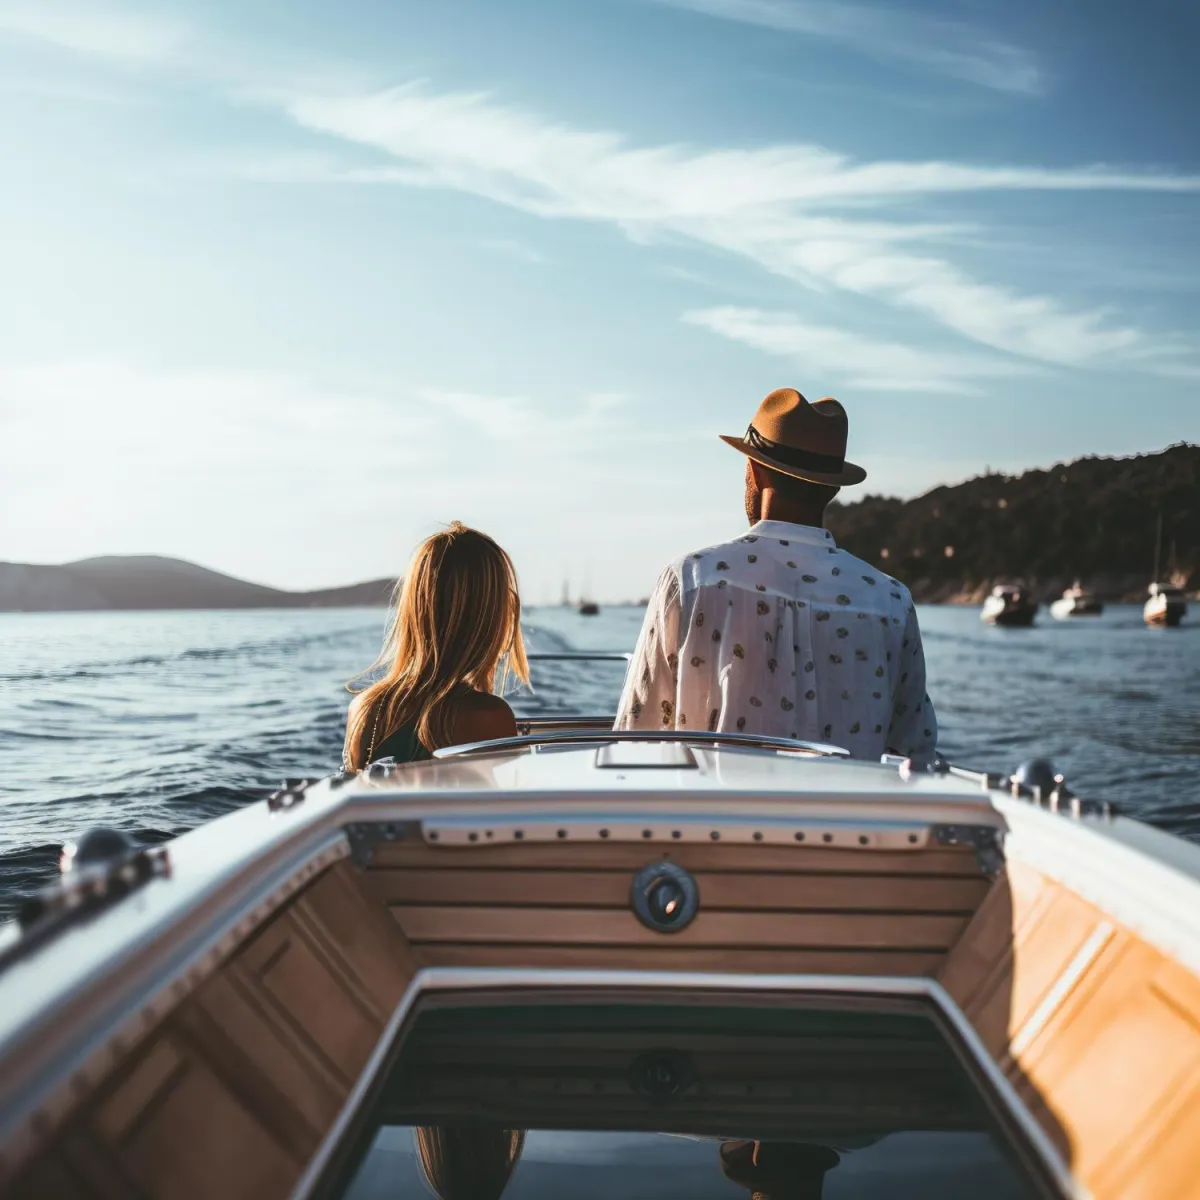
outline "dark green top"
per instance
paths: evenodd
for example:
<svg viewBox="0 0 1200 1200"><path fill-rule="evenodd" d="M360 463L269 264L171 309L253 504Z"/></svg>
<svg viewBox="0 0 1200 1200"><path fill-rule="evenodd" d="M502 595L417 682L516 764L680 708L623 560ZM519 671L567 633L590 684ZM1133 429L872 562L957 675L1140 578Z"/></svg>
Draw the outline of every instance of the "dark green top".
<svg viewBox="0 0 1200 1200"><path fill-rule="evenodd" d="M420 761L432 759L432 755L419 740L416 734L415 722L409 722L381 741L377 741L371 753L371 761L389 757L398 763Z"/></svg>

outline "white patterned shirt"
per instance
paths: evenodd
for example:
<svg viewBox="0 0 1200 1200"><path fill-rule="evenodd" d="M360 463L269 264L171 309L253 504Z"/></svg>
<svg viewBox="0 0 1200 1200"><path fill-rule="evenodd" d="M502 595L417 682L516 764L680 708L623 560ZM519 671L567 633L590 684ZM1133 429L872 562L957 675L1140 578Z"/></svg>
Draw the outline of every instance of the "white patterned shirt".
<svg viewBox="0 0 1200 1200"><path fill-rule="evenodd" d="M777 521L759 521L743 537L684 556L665 569L652 596L623 690L615 728L635 730L690 729L746 733L828 742L842 746L857 758L877 760L884 751L907 754L937 745L937 719L927 693L924 654L916 612L907 587L840 548L827 530Z"/></svg>

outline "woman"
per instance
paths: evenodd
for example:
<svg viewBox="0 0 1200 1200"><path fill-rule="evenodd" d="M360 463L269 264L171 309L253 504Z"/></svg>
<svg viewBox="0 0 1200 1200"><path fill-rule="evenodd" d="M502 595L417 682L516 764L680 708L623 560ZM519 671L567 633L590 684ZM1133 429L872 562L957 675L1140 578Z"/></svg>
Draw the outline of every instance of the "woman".
<svg viewBox="0 0 1200 1200"><path fill-rule="evenodd" d="M370 670L385 667L384 675L358 693L350 706L343 756L344 768L358 771L376 759L392 756L398 763L426 759L439 747L516 735L515 719L509 705L493 691L502 664L501 690L509 672L528 684L528 667L520 626L520 603L515 572L507 554L487 535L454 521L447 530L429 537L419 546L398 589L399 596L381 656Z"/></svg>

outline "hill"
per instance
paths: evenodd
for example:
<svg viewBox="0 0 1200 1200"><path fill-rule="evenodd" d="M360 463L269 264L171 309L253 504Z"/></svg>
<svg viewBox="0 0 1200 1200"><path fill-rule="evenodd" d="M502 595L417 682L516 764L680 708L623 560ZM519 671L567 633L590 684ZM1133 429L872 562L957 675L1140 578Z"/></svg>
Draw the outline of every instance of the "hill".
<svg viewBox="0 0 1200 1200"><path fill-rule="evenodd" d="M1176 565L1191 591L1200 586L1200 446L1181 443L1156 453L1123 458L1089 457L1012 477L992 472L953 486L942 486L910 501L870 495L855 503L831 505L827 524L844 547L902 579L920 602L979 602L994 581L1022 579L1044 600L1058 596L1076 577L1108 599L1143 600L1153 571L1155 531L1160 511L1163 519L1163 574L1173 546ZM296 593L258 585L181 560L155 556L109 556L55 566L0 563L0 611L45 611L367 606L387 605L394 582L385 578L337 588Z"/></svg>
<svg viewBox="0 0 1200 1200"><path fill-rule="evenodd" d="M1163 522L1163 575L1173 545L1176 565L1190 590L1200 586L1200 446L1181 443L1156 453L1123 458L1089 457L1012 477L992 472L953 486L942 486L909 501L870 495L856 503L831 505L826 522L840 544L868 561L879 563L909 586L918 601L980 602L994 581L1023 579L1040 599L1056 598L1076 577L1111 600L1142 600L1153 574L1156 525L1161 511Z"/></svg>
<svg viewBox="0 0 1200 1200"><path fill-rule="evenodd" d="M384 606L388 603L394 580L377 580L336 588L295 593L255 584L185 561L157 556L109 556L82 560L59 566L0 563L0 611L51 611Z"/></svg>

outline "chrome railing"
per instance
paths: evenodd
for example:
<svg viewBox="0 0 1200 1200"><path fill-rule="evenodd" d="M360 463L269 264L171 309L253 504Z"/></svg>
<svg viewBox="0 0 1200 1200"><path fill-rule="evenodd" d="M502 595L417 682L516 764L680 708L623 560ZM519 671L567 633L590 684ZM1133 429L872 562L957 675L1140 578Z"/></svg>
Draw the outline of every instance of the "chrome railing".
<svg viewBox="0 0 1200 1200"><path fill-rule="evenodd" d="M594 652L584 651L580 652L530 653L526 656L529 661L608 661L628 663L632 656L630 652Z"/></svg>
<svg viewBox="0 0 1200 1200"><path fill-rule="evenodd" d="M516 716L517 733L523 736L541 733L552 733L562 731L612 731L616 719L614 715L570 715L565 714L545 716Z"/></svg>
<svg viewBox="0 0 1200 1200"><path fill-rule="evenodd" d="M556 714L552 715L517 716L516 723L519 735L524 736L565 731L596 730L611 731L615 721L615 715L584 715ZM530 662L619 662L627 665L632 654L619 652L585 652L530 653L526 656Z"/></svg>
<svg viewBox="0 0 1200 1200"><path fill-rule="evenodd" d="M736 733L678 730L672 731L632 731L607 729L603 732L574 728L561 728L521 736L489 740L447 747L434 751L434 757L439 759L500 752L546 745L596 745L623 742L668 742L694 746L763 749L770 749L818 756L849 757L849 751L836 745L785 738ZM598 718L562 718L563 723L577 725L584 721L594 721Z"/></svg>

